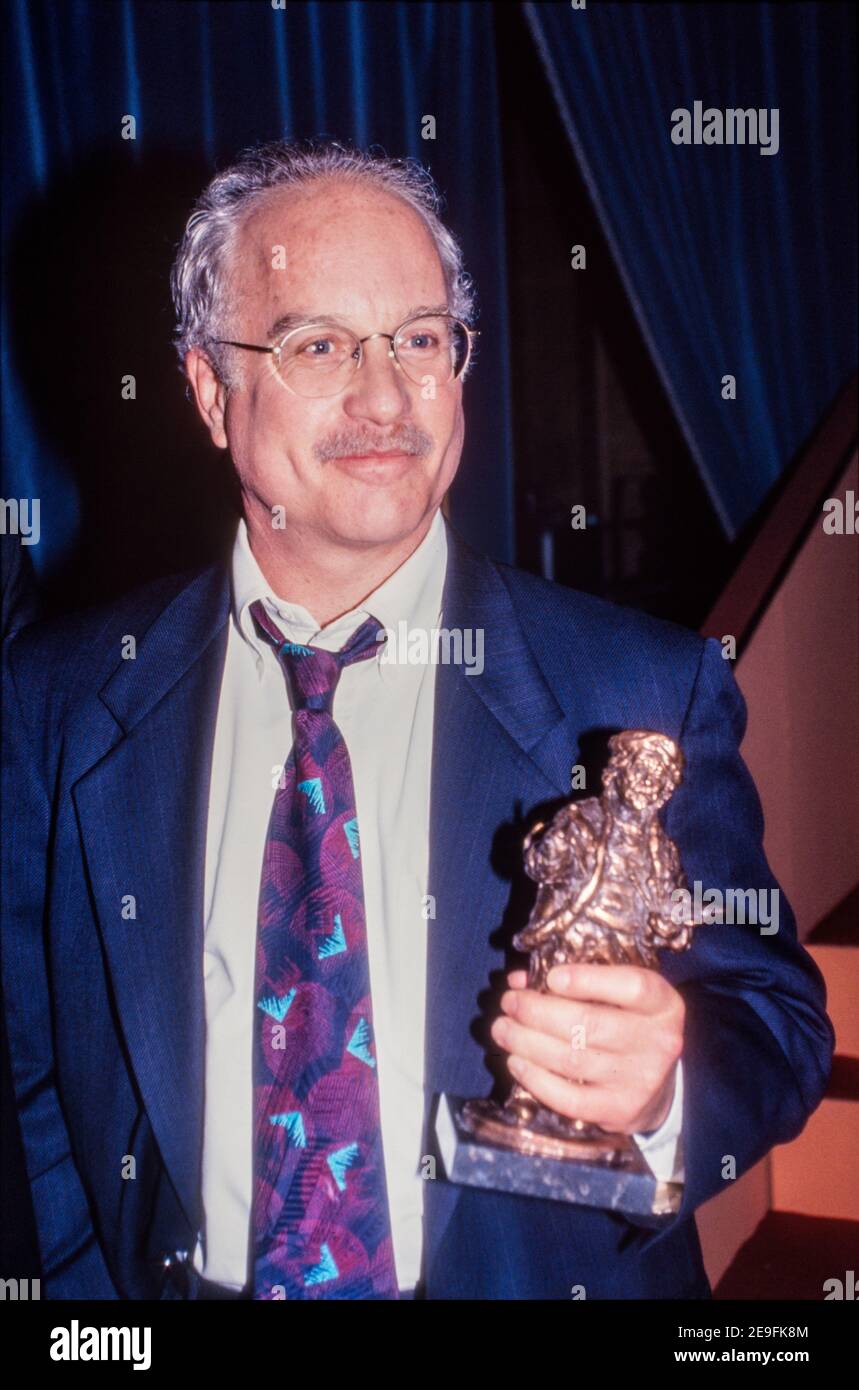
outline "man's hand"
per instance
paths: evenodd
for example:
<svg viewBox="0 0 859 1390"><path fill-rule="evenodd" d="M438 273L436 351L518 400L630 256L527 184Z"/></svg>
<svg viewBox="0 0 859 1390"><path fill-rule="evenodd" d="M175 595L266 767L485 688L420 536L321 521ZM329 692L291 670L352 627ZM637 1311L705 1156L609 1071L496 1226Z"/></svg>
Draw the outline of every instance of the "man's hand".
<svg viewBox="0 0 859 1390"><path fill-rule="evenodd" d="M658 972L631 965L576 964L554 967L547 976L548 994L527 988L527 974L523 969L507 975L511 989L500 998L504 1015L495 1021L490 1032L495 1041L511 1054L507 1065L516 1079L537 1100L558 1114L597 1124L611 1132L644 1134L658 1128L667 1118L673 1097L677 1062L682 1053L685 1007L682 997Z"/></svg>

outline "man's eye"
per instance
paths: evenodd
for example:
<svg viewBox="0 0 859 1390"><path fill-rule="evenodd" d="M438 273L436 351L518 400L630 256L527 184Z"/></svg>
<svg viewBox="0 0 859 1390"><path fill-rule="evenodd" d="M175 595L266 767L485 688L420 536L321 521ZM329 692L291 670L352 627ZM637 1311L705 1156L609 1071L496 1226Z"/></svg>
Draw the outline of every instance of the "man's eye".
<svg viewBox="0 0 859 1390"><path fill-rule="evenodd" d="M333 331L310 337L300 337L292 344L288 354L291 359L300 361L303 365L314 364L323 364L329 366L341 363L346 360L355 348L355 341L350 336Z"/></svg>

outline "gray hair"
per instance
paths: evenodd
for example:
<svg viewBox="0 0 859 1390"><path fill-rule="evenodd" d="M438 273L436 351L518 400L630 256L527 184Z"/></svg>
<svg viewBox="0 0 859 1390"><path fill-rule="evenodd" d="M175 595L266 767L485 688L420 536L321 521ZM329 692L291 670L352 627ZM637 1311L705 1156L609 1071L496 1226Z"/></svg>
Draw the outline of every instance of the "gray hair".
<svg viewBox="0 0 859 1390"><path fill-rule="evenodd" d="M243 150L235 162L215 176L198 199L189 218L172 267L170 281L176 320L174 344L184 370L184 356L193 346L204 350L221 380L230 389L239 384L231 368L235 350L214 345L215 338L229 337L228 319L233 307L229 288L232 250L245 218L267 189L305 186L320 179L361 180L404 201L422 218L435 244L443 268L450 312L469 324L475 308L472 278L464 271L462 251L454 234L440 221L442 198L428 170L415 160L391 158L377 147L364 151L328 140L301 142L272 141Z"/></svg>

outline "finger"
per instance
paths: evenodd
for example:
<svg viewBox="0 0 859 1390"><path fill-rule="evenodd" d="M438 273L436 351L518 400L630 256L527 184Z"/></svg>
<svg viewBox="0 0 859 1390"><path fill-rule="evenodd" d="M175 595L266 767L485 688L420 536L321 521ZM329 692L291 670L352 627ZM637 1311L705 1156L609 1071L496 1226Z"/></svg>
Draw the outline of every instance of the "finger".
<svg viewBox="0 0 859 1390"><path fill-rule="evenodd" d="M527 986L528 975L526 970L515 970L508 973L507 980L511 988L516 989L521 989Z"/></svg>
<svg viewBox="0 0 859 1390"><path fill-rule="evenodd" d="M672 989L657 971L631 965L580 963L554 967L548 973L547 984L551 992L568 999L587 1000L647 1014L656 1013L665 1007Z"/></svg>
<svg viewBox="0 0 859 1390"><path fill-rule="evenodd" d="M504 1014L527 1027L553 1036L567 1043L574 1041L580 1046L587 1046L611 1052L630 1052L635 1047L638 1033L636 1016L611 1006L574 1001L528 989L516 989L502 995L500 1002Z"/></svg>
<svg viewBox="0 0 859 1390"><path fill-rule="evenodd" d="M575 1045L524 1027L506 1018L497 1019L491 1030L493 1038L510 1053L536 1063L555 1074L578 1084L595 1083L609 1087L623 1086L630 1068L628 1060L618 1056Z"/></svg>
<svg viewBox="0 0 859 1390"><path fill-rule="evenodd" d="M596 1085L577 1085L558 1076L537 1063L517 1055L510 1056L508 1067L516 1079L535 1099L562 1116L600 1125L611 1132L619 1130L623 1122L618 1100L612 1090Z"/></svg>

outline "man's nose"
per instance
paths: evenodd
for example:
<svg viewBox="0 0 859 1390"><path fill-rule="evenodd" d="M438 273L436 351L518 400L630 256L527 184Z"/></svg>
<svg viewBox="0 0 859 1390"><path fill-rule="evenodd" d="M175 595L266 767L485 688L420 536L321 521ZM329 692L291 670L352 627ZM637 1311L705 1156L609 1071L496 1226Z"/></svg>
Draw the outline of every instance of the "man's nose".
<svg viewBox="0 0 859 1390"><path fill-rule="evenodd" d="M363 344L363 359L351 379L344 395L344 411L353 418L370 419L378 423L386 423L398 418L410 410L408 384L392 353L390 339L380 336Z"/></svg>

